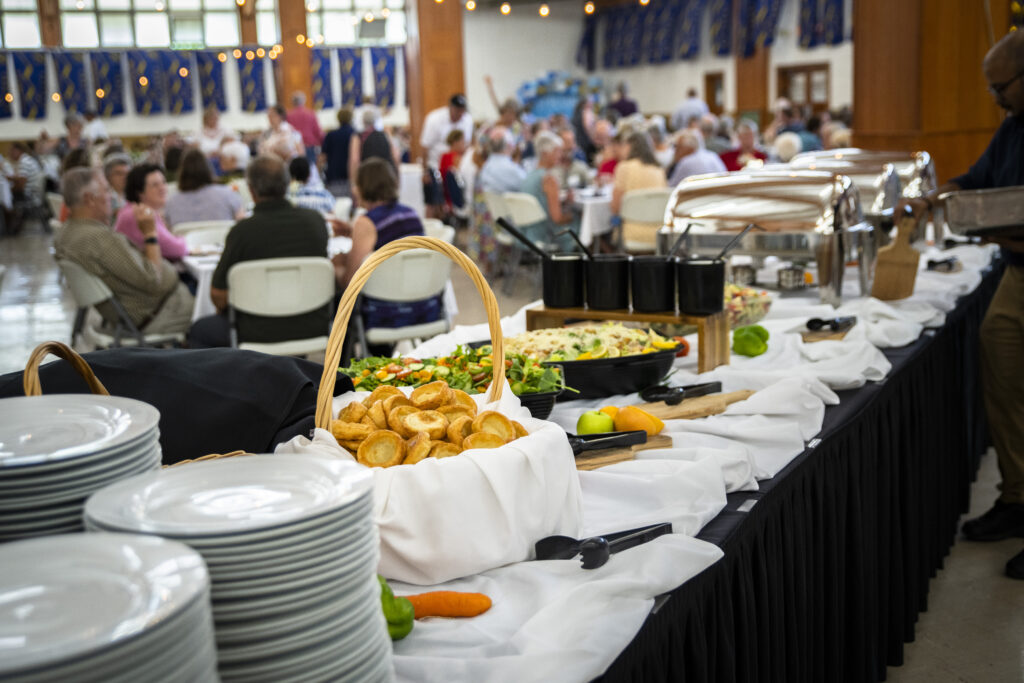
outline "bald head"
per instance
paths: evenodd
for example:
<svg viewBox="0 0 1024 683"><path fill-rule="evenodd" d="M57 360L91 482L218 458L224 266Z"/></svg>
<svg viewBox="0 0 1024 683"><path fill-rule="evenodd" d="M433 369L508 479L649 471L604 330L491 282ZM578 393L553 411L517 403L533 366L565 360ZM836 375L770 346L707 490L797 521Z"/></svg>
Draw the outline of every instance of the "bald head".
<svg viewBox="0 0 1024 683"><path fill-rule="evenodd" d="M994 96L998 105L1015 115L1024 112L1024 83L1020 83L1024 75L1024 31L1013 31L1005 36L989 50L984 59L982 68L989 85L989 90Z"/></svg>

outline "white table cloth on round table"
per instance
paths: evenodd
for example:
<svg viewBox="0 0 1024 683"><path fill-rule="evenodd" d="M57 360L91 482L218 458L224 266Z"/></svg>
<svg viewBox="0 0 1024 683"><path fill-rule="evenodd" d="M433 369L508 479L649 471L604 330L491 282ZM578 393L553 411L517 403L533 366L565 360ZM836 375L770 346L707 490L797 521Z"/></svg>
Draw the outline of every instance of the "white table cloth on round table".
<svg viewBox="0 0 1024 683"><path fill-rule="evenodd" d="M609 187L608 191L593 195L582 194L575 197L575 203L582 208L579 236L583 244L589 246L597 236L609 233L611 229L611 193Z"/></svg>
<svg viewBox="0 0 1024 683"><path fill-rule="evenodd" d="M423 172L421 166L414 164L401 164L399 176L399 202L415 210L417 214L422 217L425 212L425 202L423 190Z"/></svg>
<svg viewBox="0 0 1024 683"><path fill-rule="evenodd" d="M212 282L212 277L220 258L219 254L198 256L186 256L182 261L186 269L198 282L192 318L193 322L200 318L216 314L216 310L210 298L210 289ZM458 306L450 279L445 288L443 301L449 324L453 324L454 316L458 315ZM351 248L351 239L346 237L333 237L328 240L328 255L333 256L340 253L347 253Z"/></svg>

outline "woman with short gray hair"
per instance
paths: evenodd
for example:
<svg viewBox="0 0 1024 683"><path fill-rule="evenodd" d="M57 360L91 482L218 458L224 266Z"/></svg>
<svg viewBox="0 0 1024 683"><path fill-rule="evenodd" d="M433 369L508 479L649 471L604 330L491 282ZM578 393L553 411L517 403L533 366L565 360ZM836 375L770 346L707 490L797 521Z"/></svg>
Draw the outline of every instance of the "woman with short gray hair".
<svg viewBox="0 0 1024 683"><path fill-rule="evenodd" d="M555 243L560 250L572 250L574 243L570 235L556 237L556 233L566 228L578 233L579 229L579 216L563 203L560 195L561 189L556 168L561 161L563 142L559 136L549 131L542 131L534 137L533 142L537 160L537 167L527 175L522 185L522 192L533 195L547 214L547 219L525 226L518 226L532 241L540 243Z"/></svg>

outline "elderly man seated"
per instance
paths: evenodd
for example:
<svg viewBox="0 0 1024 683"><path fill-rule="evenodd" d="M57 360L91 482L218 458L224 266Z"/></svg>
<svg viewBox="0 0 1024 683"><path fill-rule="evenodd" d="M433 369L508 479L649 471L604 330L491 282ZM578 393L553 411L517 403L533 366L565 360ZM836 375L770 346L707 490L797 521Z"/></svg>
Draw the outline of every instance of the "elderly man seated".
<svg viewBox="0 0 1024 683"><path fill-rule="evenodd" d="M716 154L703 148L703 141L699 131L692 129L685 129L677 134L676 141L676 161L669 179L669 186L673 187L688 177L708 173L725 172L726 168L720 157Z"/></svg>
<svg viewBox="0 0 1024 683"><path fill-rule="evenodd" d="M190 332L190 345L194 347L230 346L230 323L226 314L228 303L228 273L232 266L246 261L290 257L326 257L328 236L323 216L315 211L292 206L286 198L289 178L285 163L276 156L258 156L249 166L246 172L247 183L255 204L253 215L236 223L227 235L224 250L212 278L210 298L220 313L196 321ZM240 341L270 343L325 335L329 324L329 310L325 308L297 315L277 317L268 317L237 313L236 325Z"/></svg>
<svg viewBox="0 0 1024 683"><path fill-rule="evenodd" d="M477 177L477 182L482 190L498 193L519 191L527 175L526 171L511 158L512 144L512 139L507 129L501 126L496 126L490 132L487 139L488 157Z"/></svg>
<svg viewBox="0 0 1024 683"><path fill-rule="evenodd" d="M101 170L79 167L67 171L62 178L64 200L70 210L70 217L54 242L57 259L73 261L104 281L123 306L134 324L145 334L163 334L185 332L190 324L194 301L172 265L162 257L156 234L155 214L142 204L136 205L136 220L144 238L142 254L124 236L110 229L110 188Z"/></svg>

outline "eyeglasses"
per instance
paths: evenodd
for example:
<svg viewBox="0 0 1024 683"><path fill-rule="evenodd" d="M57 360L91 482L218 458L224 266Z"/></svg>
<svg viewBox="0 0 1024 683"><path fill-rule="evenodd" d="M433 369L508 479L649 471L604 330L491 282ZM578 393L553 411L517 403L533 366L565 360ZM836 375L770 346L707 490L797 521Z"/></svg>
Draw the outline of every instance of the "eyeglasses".
<svg viewBox="0 0 1024 683"><path fill-rule="evenodd" d="M992 84L988 86L988 90L994 95L1001 96L1007 88L1024 75L1024 71L1021 71L1011 79L1001 84Z"/></svg>
<svg viewBox="0 0 1024 683"><path fill-rule="evenodd" d="M806 325L808 330L815 331L828 327L834 332L840 332L850 329L857 321L856 316L847 316L845 317L838 317L830 319L825 319L813 318L807 321Z"/></svg>

